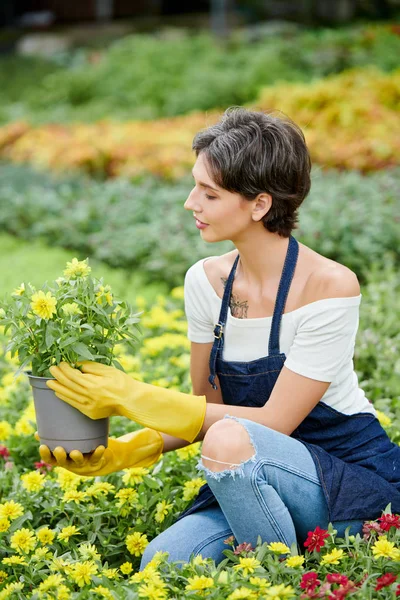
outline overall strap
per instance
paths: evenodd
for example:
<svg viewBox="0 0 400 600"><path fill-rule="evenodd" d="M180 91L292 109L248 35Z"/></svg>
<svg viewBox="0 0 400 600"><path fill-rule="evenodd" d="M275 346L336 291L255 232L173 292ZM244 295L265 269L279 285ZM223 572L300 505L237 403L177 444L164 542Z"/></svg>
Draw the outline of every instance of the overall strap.
<svg viewBox="0 0 400 600"><path fill-rule="evenodd" d="M288 248L277 293L269 340L268 355L276 355L280 354L279 335L281 320L284 310L288 294L297 263L299 248L297 240L292 236L290 236Z"/></svg>
<svg viewBox="0 0 400 600"><path fill-rule="evenodd" d="M227 320L233 283L237 266L239 259L239 254L235 260L228 278L225 288L218 322L214 328L214 341L210 355L209 366L210 374L208 379L214 390L218 389L215 383L215 379L216 373L215 369L216 365L216 360L218 352L223 345L223 330Z"/></svg>

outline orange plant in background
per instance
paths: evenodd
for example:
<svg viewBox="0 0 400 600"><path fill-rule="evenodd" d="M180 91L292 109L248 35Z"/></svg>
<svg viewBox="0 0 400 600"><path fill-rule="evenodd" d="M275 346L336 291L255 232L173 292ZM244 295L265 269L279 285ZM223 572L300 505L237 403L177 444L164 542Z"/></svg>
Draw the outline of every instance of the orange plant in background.
<svg viewBox="0 0 400 600"><path fill-rule="evenodd" d="M400 163L400 70L387 75L373 68L356 69L307 84L280 83L262 90L257 101L247 107L258 110L273 111L278 110L292 118L304 130L313 161L324 167L355 169L366 172L393 166ZM170 179L180 178L194 162L190 144L196 132L216 122L222 110L157 120L119 123L110 121L102 121L95 124L49 125L30 127L24 123L16 123L0 128L0 156L15 162L29 162L36 166L58 170L83 170L90 174L99 174L110 177L121 176L133 177L147 173Z"/></svg>

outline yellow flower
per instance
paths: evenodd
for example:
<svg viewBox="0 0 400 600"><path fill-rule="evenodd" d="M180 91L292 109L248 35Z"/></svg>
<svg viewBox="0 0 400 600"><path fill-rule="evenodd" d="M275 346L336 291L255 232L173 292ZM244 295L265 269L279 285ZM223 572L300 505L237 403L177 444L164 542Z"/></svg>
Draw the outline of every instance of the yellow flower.
<svg viewBox="0 0 400 600"><path fill-rule="evenodd" d="M115 495L115 496L118 500L117 504L116 502L117 507L121 507L125 504L127 503L131 505L135 503L138 498L138 492L132 488L121 488Z"/></svg>
<svg viewBox="0 0 400 600"><path fill-rule="evenodd" d="M103 481L101 482L97 482L90 486L86 489L86 493L89 497L90 496L98 497L102 495L106 495L109 493L113 493L115 490L115 486L107 482Z"/></svg>
<svg viewBox="0 0 400 600"><path fill-rule="evenodd" d="M23 515L24 510L22 505L11 500L12 501L7 501L1 504L0 505L0 517L8 519L13 520Z"/></svg>
<svg viewBox="0 0 400 600"><path fill-rule="evenodd" d="M183 349L190 351L190 342L186 336L182 334L166 333L161 336L155 337L150 337L144 340L141 349L141 354L146 357L154 357L159 355L165 350Z"/></svg>
<svg viewBox="0 0 400 600"><path fill-rule="evenodd" d="M157 551L153 556L153 558L149 562L144 569L145 571L154 567L156 568L160 565L164 558L167 558L169 553L161 551Z"/></svg>
<svg viewBox="0 0 400 600"><path fill-rule="evenodd" d="M23 529L16 530L10 539L11 543L11 547L19 553L23 552L28 553L32 551L36 545L36 539L34 533L26 528L21 528Z"/></svg>
<svg viewBox="0 0 400 600"><path fill-rule="evenodd" d="M78 304L74 302L70 302L72 303L67 303L62 306L62 309L65 315L68 316L78 315L81 314L81 311Z"/></svg>
<svg viewBox="0 0 400 600"><path fill-rule="evenodd" d="M182 286L178 286L180 287L176 287L171 290L171 297L175 299L182 300L184 299L184 287Z"/></svg>
<svg viewBox="0 0 400 600"><path fill-rule="evenodd" d="M85 559L99 560L101 557L100 553L99 553L94 545L89 543L84 543L79 546L78 551L81 556Z"/></svg>
<svg viewBox="0 0 400 600"><path fill-rule="evenodd" d="M98 290L96 293L97 303L101 305L103 300L103 298L110 307L113 303L113 299L111 291L111 287L108 285L104 286L100 285Z"/></svg>
<svg viewBox="0 0 400 600"><path fill-rule="evenodd" d="M21 374L16 377L15 378L15 373L14 371L6 373L2 378L1 381L2 386L7 387L11 387L23 381L23 377L22 374Z"/></svg>
<svg viewBox="0 0 400 600"><path fill-rule="evenodd" d="M138 592L139 598L144 598L150 600L165 600L167 597L166 592L161 588L153 583L149 583L147 584L143 584L138 588Z"/></svg>
<svg viewBox="0 0 400 600"><path fill-rule="evenodd" d="M48 560L53 557L53 555L50 551L47 546L43 546L45 547L41 547L37 548L31 558L37 561Z"/></svg>
<svg viewBox="0 0 400 600"><path fill-rule="evenodd" d="M134 467L132 468L124 469L125 474L122 478L124 485L133 485L139 483L143 481L143 476L149 474L149 469L142 467Z"/></svg>
<svg viewBox="0 0 400 600"><path fill-rule="evenodd" d="M0 533L8 531L9 528L11 523L10 522L7 518L3 517L0 517Z"/></svg>
<svg viewBox="0 0 400 600"><path fill-rule="evenodd" d="M55 467L54 470L57 475L57 480L58 484L63 491L71 490L72 489L76 489L81 482L85 479L84 477L71 472L61 467Z"/></svg>
<svg viewBox="0 0 400 600"><path fill-rule="evenodd" d="M372 552L375 558L394 558L396 555L396 551L395 544L387 540L387 535L378 537L379 538L372 547Z"/></svg>
<svg viewBox="0 0 400 600"><path fill-rule="evenodd" d="M176 450L176 454L180 460L186 460L190 458L194 457L199 454L200 450L200 442L196 442L196 443L190 445Z"/></svg>
<svg viewBox="0 0 400 600"><path fill-rule="evenodd" d="M339 549L335 548L329 553L325 554L322 558L321 563L322 565L331 564L339 564L339 562L343 557L344 553L343 549Z"/></svg>
<svg viewBox="0 0 400 600"><path fill-rule="evenodd" d="M55 574L48 576L45 580L41 582L38 588L40 593L42 593L46 592L52 588L58 588L58 587L64 580L63 576L60 574Z"/></svg>
<svg viewBox="0 0 400 600"><path fill-rule="evenodd" d="M92 561L85 561L83 562L77 562L72 565L71 566L69 575L78 586L82 587L86 584L91 584L91 576L97 574L98 570L96 564Z"/></svg>
<svg viewBox="0 0 400 600"><path fill-rule="evenodd" d="M10 598L11 600L13 597L13 593L16 592L16 593L21 592L24 586L24 584L20 582L14 582L6 585L0 593L0 600L6 599ZM18 596L19 598L19 593Z"/></svg>
<svg viewBox="0 0 400 600"><path fill-rule="evenodd" d="M57 600L69 600L71 596L70 592L66 585L63 584L58 587L57 596Z"/></svg>
<svg viewBox="0 0 400 600"><path fill-rule="evenodd" d="M262 590L271 585L271 584L266 578L258 577L250 577L249 580L251 584L256 586Z"/></svg>
<svg viewBox="0 0 400 600"><path fill-rule="evenodd" d="M120 567L121 572L125 575L127 575L131 573L133 569L133 567L131 563L129 562L124 562Z"/></svg>
<svg viewBox="0 0 400 600"><path fill-rule="evenodd" d="M41 289L31 297L31 307L34 314L45 320L48 320L52 318L53 314L56 314L56 307L57 301L55 297L53 297L50 291L45 294Z"/></svg>
<svg viewBox="0 0 400 600"><path fill-rule="evenodd" d="M277 554L286 554L290 553L290 549L289 548L286 544L279 542L271 542L267 547L268 549Z"/></svg>
<svg viewBox="0 0 400 600"><path fill-rule="evenodd" d="M262 565L257 559L253 557L249 557L245 558L240 556L238 564L234 565L233 569L237 571L242 571L245 578L249 573L253 573L255 569Z"/></svg>
<svg viewBox="0 0 400 600"><path fill-rule="evenodd" d="M70 537L74 535L80 535L79 531L76 526L72 525L73 526L67 526L63 528L62 528L57 537L59 540L68 542Z"/></svg>
<svg viewBox="0 0 400 600"><path fill-rule="evenodd" d="M278 585L272 586L265 590L265 597L270 600L283 600L295 597L295 593L292 586L285 586L283 583Z"/></svg>
<svg viewBox="0 0 400 600"><path fill-rule="evenodd" d="M20 556L15 555L10 557L4 557L6 558L2 559L2 563L6 565L27 565L27 564L24 558Z"/></svg>
<svg viewBox="0 0 400 600"><path fill-rule="evenodd" d="M156 505L156 510L155 521L159 523L163 522L170 509L173 507L173 504L168 504L166 500L163 500Z"/></svg>
<svg viewBox="0 0 400 600"><path fill-rule="evenodd" d="M55 537L55 532L50 529L47 527L43 527L43 528L39 530L36 534L38 539L43 545L50 544L52 543Z"/></svg>
<svg viewBox="0 0 400 600"><path fill-rule="evenodd" d="M76 257L71 260L73 261L67 262L66 268L63 273L65 277L74 279L80 277L85 277L91 272L91 268L88 264L88 258L80 262Z"/></svg>
<svg viewBox="0 0 400 600"><path fill-rule="evenodd" d="M25 284L23 283L21 283L20 287L15 289L12 295L18 296L22 296L25 292Z"/></svg>
<svg viewBox="0 0 400 600"><path fill-rule="evenodd" d="M126 545L129 552L135 556L141 556L149 542L148 543L147 535L143 534L139 532L134 532L133 534L129 534L126 538Z"/></svg>
<svg viewBox="0 0 400 600"><path fill-rule="evenodd" d="M120 576L117 568L108 568L102 570L102 575L103 575L108 579L112 580L114 579L118 579Z"/></svg>
<svg viewBox="0 0 400 600"><path fill-rule="evenodd" d="M3 583L8 576L8 575L5 571L1 570L0 571L0 583Z"/></svg>
<svg viewBox="0 0 400 600"><path fill-rule="evenodd" d="M227 600L256 600L257 596L257 594L252 590L243 586L239 588L238 588L227 597Z"/></svg>
<svg viewBox="0 0 400 600"><path fill-rule="evenodd" d="M286 560L286 565L293 568L302 567L306 558L303 556L292 556Z"/></svg>
<svg viewBox="0 0 400 600"><path fill-rule="evenodd" d="M188 581L189 583L184 588L189 591L199 591L204 590L210 588L214 586L214 582L213 578L202 575L202 576L195 575L195 576L191 578L189 576Z"/></svg>
<svg viewBox="0 0 400 600"><path fill-rule="evenodd" d="M12 426L6 421L0 421L0 442L5 441L12 435L13 431Z"/></svg>
<svg viewBox="0 0 400 600"><path fill-rule="evenodd" d="M205 558L200 554L198 554L192 559L191 564L197 566L202 566L207 564L207 559Z"/></svg>
<svg viewBox="0 0 400 600"><path fill-rule="evenodd" d="M45 475L37 471L31 471L31 472L21 475L20 479L21 479L23 487L30 492L38 492L44 486L45 482Z"/></svg>
<svg viewBox="0 0 400 600"><path fill-rule="evenodd" d="M185 483L184 486L183 499L186 501L190 501L196 496L197 496L200 489L207 481L201 478L200 478L196 478L192 480Z"/></svg>
<svg viewBox="0 0 400 600"><path fill-rule="evenodd" d="M78 505L81 501L85 501L88 500L85 491L69 490L64 493L62 500L65 502L74 502Z"/></svg>
<svg viewBox="0 0 400 600"><path fill-rule="evenodd" d="M376 415L380 423L383 427L389 427L392 423L392 421L385 413L378 410L376 410Z"/></svg>
<svg viewBox="0 0 400 600"><path fill-rule="evenodd" d="M35 431L35 429L29 419L25 417L21 417L17 422L15 425L15 432L17 435L24 436L31 436Z"/></svg>
<svg viewBox="0 0 400 600"><path fill-rule="evenodd" d="M110 590L103 586L100 585L93 588L89 592L99 594L100 597L105 599L108 600L114 600L114 596Z"/></svg>

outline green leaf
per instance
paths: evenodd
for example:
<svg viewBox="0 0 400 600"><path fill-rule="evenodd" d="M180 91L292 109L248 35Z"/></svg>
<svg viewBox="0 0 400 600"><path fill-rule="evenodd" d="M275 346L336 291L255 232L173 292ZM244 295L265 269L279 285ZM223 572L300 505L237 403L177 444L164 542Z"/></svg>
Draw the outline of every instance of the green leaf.
<svg viewBox="0 0 400 600"><path fill-rule="evenodd" d="M77 342L72 345L71 349L75 352L81 357L91 360L95 359L94 358L94 357L88 348L83 343L79 342Z"/></svg>

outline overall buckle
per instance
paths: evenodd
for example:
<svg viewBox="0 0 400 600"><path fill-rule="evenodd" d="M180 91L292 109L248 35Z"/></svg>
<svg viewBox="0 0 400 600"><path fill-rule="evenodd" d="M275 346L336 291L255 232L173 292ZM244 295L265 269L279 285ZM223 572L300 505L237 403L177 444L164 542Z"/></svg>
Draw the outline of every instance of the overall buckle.
<svg viewBox="0 0 400 600"><path fill-rule="evenodd" d="M223 325L219 323L215 325L214 332L214 338L217 339L221 339L221 338L223 334Z"/></svg>

